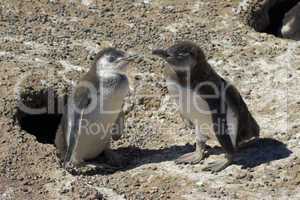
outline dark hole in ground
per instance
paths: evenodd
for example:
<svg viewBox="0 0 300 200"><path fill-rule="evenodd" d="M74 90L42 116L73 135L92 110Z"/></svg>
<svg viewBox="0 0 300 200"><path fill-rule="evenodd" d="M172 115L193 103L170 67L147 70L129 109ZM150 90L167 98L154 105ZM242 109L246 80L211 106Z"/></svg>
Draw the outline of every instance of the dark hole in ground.
<svg viewBox="0 0 300 200"><path fill-rule="evenodd" d="M59 126L62 115L61 109L59 109L58 102L61 103L56 95L52 95L48 96L49 92L42 92L38 93L34 93L22 94L21 97L21 102L27 106L25 107L34 108L46 108L44 112L36 114L32 114L31 112L25 111L21 108L20 103L16 115L16 119L22 130L26 131L26 132L35 136L38 142L45 144L54 144L56 132Z"/></svg>
<svg viewBox="0 0 300 200"><path fill-rule="evenodd" d="M299 1L300 0L284 0L286 1L279 2L275 4L275 5L271 7L268 13L270 21L270 22L265 31L264 32L271 34L272 34L278 37L282 37L281 33L281 29L283 25L283 21L285 14L293 8Z"/></svg>
<svg viewBox="0 0 300 200"><path fill-rule="evenodd" d="M300 11L300 0L265 0L261 7L256 8L256 4L253 4L253 7L250 7L251 14L247 20L249 25L254 28L258 32L263 32L274 35L277 37L285 38L295 40L300 40L300 29L298 25L300 18L299 9Z"/></svg>
<svg viewBox="0 0 300 200"><path fill-rule="evenodd" d="M17 115L23 115L18 120L21 127L24 130L28 133L33 135L36 136L38 142L46 144L54 144L55 136L57 130L61 119L62 114L33 114L35 115L25 114L25 113L19 110ZM22 112L22 114L18 113Z"/></svg>

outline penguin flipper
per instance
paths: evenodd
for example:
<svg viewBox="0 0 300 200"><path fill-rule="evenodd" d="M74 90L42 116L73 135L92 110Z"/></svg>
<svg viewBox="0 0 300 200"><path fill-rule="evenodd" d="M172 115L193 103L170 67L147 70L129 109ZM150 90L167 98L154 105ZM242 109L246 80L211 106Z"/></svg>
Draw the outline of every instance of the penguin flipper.
<svg viewBox="0 0 300 200"><path fill-rule="evenodd" d="M75 99L71 99L68 104L67 121L68 121L66 131L66 135L68 135L68 141L69 139L66 155L65 153L64 164L64 168L69 163L73 154L75 148L77 144L79 133L80 135L80 128L85 109L89 106L90 102L90 92L88 88L81 87L77 88L76 87L74 98Z"/></svg>
<svg viewBox="0 0 300 200"><path fill-rule="evenodd" d="M69 141L66 153L64 159L64 168L70 161L77 143L79 133L80 125L83 113L84 112L79 113L75 112L69 114L68 126L67 131L68 131L67 135L69 135L68 141L69 139Z"/></svg>
<svg viewBox="0 0 300 200"><path fill-rule="evenodd" d="M63 118L62 116L61 122L56 133L55 140L55 146L58 150L58 157L62 160L64 159L67 147L66 140L66 138L64 134L65 120L64 116Z"/></svg>
<svg viewBox="0 0 300 200"><path fill-rule="evenodd" d="M219 113L214 115L215 121L218 122L219 128L216 132L217 134L217 138L221 145L228 154L233 154L240 143L251 138L256 136L258 133L257 129L253 128L254 126L259 127L249 111L247 106L240 94L238 90L230 83L229 83L222 78L222 82L225 86L224 90L221 92L225 95L218 101L221 101L215 105L225 105L225 114L219 109Z"/></svg>
<svg viewBox="0 0 300 200"><path fill-rule="evenodd" d="M122 111L120 112L115 124L114 124L111 132L112 134L112 139L115 140L115 141L120 139L122 135L123 131L125 127L124 122L124 112Z"/></svg>
<svg viewBox="0 0 300 200"><path fill-rule="evenodd" d="M227 86L226 95L226 101L233 109L236 113L238 117L238 126L236 139L236 143L237 145L241 143L254 137L259 137L259 133L260 129L259 126L256 121L251 114L246 104L241 96L239 92L234 86L230 84L230 85Z"/></svg>

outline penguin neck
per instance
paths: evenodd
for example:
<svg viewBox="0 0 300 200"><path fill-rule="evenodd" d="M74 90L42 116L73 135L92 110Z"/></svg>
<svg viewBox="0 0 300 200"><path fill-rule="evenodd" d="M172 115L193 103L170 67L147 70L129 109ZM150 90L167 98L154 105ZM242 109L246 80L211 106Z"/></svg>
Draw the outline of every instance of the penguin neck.
<svg viewBox="0 0 300 200"><path fill-rule="evenodd" d="M214 73L214 72L210 65L205 61L197 64L193 67L190 67L191 70L189 71L177 71L173 70L173 73L168 72L168 78L175 81L184 87L188 87L192 89L196 87L199 83L212 80L211 78Z"/></svg>
<svg viewBox="0 0 300 200"><path fill-rule="evenodd" d="M120 72L116 70L115 71L112 67L108 66L111 65L107 60L106 58L102 58L97 61L96 61L90 71L91 74L95 74L98 78L108 78L118 76Z"/></svg>
<svg viewBox="0 0 300 200"><path fill-rule="evenodd" d="M95 65L90 69L89 74L96 76L95 75L99 78L103 78L107 79L108 78L112 78L118 76L120 73L118 71L110 69L106 69L96 65Z"/></svg>

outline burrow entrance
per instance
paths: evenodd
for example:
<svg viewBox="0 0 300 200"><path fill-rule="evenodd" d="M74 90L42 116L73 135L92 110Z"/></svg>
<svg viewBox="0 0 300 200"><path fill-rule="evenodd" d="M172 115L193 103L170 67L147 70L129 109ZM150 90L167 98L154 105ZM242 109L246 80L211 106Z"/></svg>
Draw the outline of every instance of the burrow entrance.
<svg viewBox="0 0 300 200"><path fill-rule="evenodd" d="M63 107L65 101L64 98L59 98L53 91L48 90L44 91L31 91L25 92L19 95L19 99L17 111L15 117L22 130L26 131L26 132L35 136L38 142L46 144L54 144L55 136L59 126L61 120Z"/></svg>
<svg viewBox="0 0 300 200"><path fill-rule="evenodd" d="M287 38L296 40L300 40L300 31L299 26L300 16L299 11L300 13L300 0L267 0L260 8L255 10L251 15L248 21L250 25L257 31L275 35L277 37Z"/></svg>

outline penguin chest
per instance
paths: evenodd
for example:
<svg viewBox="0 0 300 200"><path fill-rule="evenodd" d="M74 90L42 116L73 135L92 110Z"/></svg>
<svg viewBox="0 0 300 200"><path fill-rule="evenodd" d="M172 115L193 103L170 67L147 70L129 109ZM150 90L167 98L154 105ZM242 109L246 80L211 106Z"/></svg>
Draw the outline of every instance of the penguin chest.
<svg viewBox="0 0 300 200"><path fill-rule="evenodd" d="M99 97L94 109L92 109L89 113L87 109L83 114L80 126L80 132L76 149L77 157L81 160L90 159L94 158L103 152L107 148L109 147L111 135L112 135L112 127L115 123L118 116L121 110L124 96L114 93L104 95Z"/></svg>
<svg viewBox="0 0 300 200"><path fill-rule="evenodd" d="M80 129L77 141L77 145L75 149L77 159L80 160L92 159L96 157L104 151L108 147L109 147L111 135L111 127L115 122L117 117L117 113L110 114L98 113L92 113L88 114L83 114L80 125Z"/></svg>
<svg viewBox="0 0 300 200"><path fill-rule="evenodd" d="M214 125L211 111L207 102L199 95L194 91L191 89L184 87L183 87L174 81L167 81L167 84L168 88L171 98L175 101L178 106L179 111L187 118L192 121L194 125L198 127L201 131L202 134L206 134L210 137L215 137L213 126L214 128Z"/></svg>
<svg viewBox="0 0 300 200"><path fill-rule="evenodd" d="M92 159L96 157L102 153L109 145L110 139L110 134L105 130L109 131L109 127L107 130L104 125L99 123L89 123L87 120L85 123L81 125L81 132L79 136L78 135L78 140L77 145L75 149L75 155L77 159L78 160L82 161L88 159Z"/></svg>

